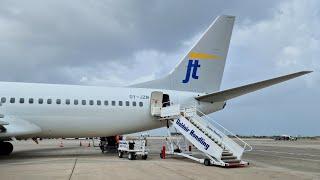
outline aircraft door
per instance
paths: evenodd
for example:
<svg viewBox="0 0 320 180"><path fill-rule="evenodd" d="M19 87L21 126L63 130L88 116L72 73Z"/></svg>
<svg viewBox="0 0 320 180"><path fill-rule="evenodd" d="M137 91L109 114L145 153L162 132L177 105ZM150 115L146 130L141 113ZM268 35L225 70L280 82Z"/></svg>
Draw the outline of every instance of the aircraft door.
<svg viewBox="0 0 320 180"><path fill-rule="evenodd" d="M163 92L157 91L155 91L151 93L150 104L151 115L154 116L160 115L160 113L162 106L163 96Z"/></svg>
<svg viewBox="0 0 320 180"><path fill-rule="evenodd" d="M162 103L162 107L165 107L170 106L171 102L170 101L169 95L167 94L163 94Z"/></svg>

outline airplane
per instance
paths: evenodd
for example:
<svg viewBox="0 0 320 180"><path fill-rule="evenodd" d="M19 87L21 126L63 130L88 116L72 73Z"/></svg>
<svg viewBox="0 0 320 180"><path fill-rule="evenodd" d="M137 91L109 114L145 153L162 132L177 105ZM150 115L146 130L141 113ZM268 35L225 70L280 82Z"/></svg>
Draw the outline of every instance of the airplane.
<svg viewBox="0 0 320 180"><path fill-rule="evenodd" d="M286 81L311 72L312 71L302 71L230 89L220 90L221 83L230 42L235 16L223 15L217 17L205 32L175 68L168 74L162 78L146 82L123 87L103 87L72 85L8 82L0 82L0 155L11 155L14 146L9 142L15 139L42 138L94 137L112 137L116 135L132 133L164 127L168 124L164 121L160 121L150 113L153 106L160 104L164 107L174 104L178 104L182 107L194 106L207 115L224 109L228 100Z"/></svg>

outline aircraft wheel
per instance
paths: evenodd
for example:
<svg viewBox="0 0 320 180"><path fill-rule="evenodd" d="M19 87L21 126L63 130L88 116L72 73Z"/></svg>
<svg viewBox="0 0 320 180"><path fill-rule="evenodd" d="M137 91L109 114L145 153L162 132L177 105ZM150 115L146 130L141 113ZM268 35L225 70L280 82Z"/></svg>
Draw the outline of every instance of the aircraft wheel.
<svg viewBox="0 0 320 180"><path fill-rule="evenodd" d="M135 153L131 152L128 154L128 159L130 160L134 160L135 158Z"/></svg>
<svg viewBox="0 0 320 180"><path fill-rule="evenodd" d="M206 166L210 166L211 164L211 163L210 159L205 159L204 162L205 167Z"/></svg>
<svg viewBox="0 0 320 180"><path fill-rule="evenodd" d="M123 158L123 152L121 151L118 152L118 157L121 158Z"/></svg>
<svg viewBox="0 0 320 180"><path fill-rule="evenodd" d="M10 155L12 153L13 149L13 145L9 142L0 142L0 155Z"/></svg>
<svg viewBox="0 0 320 180"><path fill-rule="evenodd" d="M142 159L145 160L147 159L148 155L142 155Z"/></svg>

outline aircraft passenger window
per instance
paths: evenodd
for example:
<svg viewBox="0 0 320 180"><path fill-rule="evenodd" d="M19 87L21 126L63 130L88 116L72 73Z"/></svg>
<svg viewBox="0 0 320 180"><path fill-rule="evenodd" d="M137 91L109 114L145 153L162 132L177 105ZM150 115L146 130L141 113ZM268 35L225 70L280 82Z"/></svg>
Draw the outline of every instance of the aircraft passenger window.
<svg viewBox="0 0 320 180"><path fill-rule="evenodd" d="M86 105L86 100L82 100L82 105Z"/></svg>
<svg viewBox="0 0 320 180"><path fill-rule="evenodd" d="M136 102L134 100L132 103L133 106L136 106Z"/></svg>
<svg viewBox="0 0 320 180"><path fill-rule="evenodd" d="M101 100L97 100L97 105L101 106L99 105L101 105Z"/></svg>
<svg viewBox="0 0 320 180"><path fill-rule="evenodd" d="M126 106L129 106L130 105L129 101L126 101Z"/></svg>
<svg viewBox="0 0 320 180"><path fill-rule="evenodd" d="M29 104L33 104L34 101L33 98L29 98Z"/></svg>
<svg viewBox="0 0 320 180"><path fill-rule="evenodd" d="M112 101L112 106L115 106L116 104L116 102L114 101Z"/></svg>
<svg viewBox="0 0 320 180"><path fill-rule="evenodd" d="M74 100L74 105L78 105L78 100Z"/></svg>
<svg viewBox="0 0 320 180"><path fill-rule="evenodd" d="M52 99L47 99L47 104L52 104Z"/></svg>
<svg viewBox="0 0 320 180"><path fill-rule="evenodd" d="M43 104L43 99L41 98L39 98L38 101L39 104Z"/></svg>
<svg viewBox="0 0 320 180"><path fill-rule="evenodd" d="M61 99L57 99L56 102L56 104L61 104Z"/></svg>
<svg viewBox="0 0 320 180"><path fill-rule="evenodd" d="M121 101L118 102L120 107L121 106L123 105L123 102Z"/></svg>
<svg viewBox="0 0 320 180"><path fill-rule="evenodd" d="M92 100L90 100L89 103L90 105L94 105L94 101Z"/></svg>
<svg viewBox="0 0 320 180"><path fill-rule="evenodd" d="M106 99L104 102L105 107L106 106L108 106L108 101Z"/></svg>
<svg viewBox="0 0 320 180"><path fill-rule="evenodd" d="M20 103L24 103L24 98L20 98L19 101Z"/></svg>
<svg viewBox="0 0 320 180"><path fill-rule="evenodd" d="M68 106L70 103L70 99L66 99L66 102L65 102Z"/></svg>
<svg viewBox="0 0 320 180"><path fill-rule="evenodd" d="M15 103L15 98L10 98L10 103Z"/></svg>
<svg viewBox="0 0 320 180"><path fill-rule="evenodd" d="M4 97L1 98L1 103L5 103L6 102L6 98Z"/></svg>
<svg viewBox="0 0 320 180"><path fill-rule="evenodd" d="M139 106L142 107L143 106L143 102L139 102Z"/></svg>

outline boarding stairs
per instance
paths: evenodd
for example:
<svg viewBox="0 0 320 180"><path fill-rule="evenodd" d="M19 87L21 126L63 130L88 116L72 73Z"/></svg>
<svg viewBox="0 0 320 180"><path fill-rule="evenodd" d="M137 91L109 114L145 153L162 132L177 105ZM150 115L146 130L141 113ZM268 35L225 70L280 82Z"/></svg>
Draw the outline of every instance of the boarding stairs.
<svg viewBox="0 0 320 180"><path fill-rule="evenodd" d="M176 152L175 153L171 147L171 154L180 155L197 161L205 164L206 165L211 164L219 166L230 167L235 167L248 165L249 163L242 160L242 156L244 152L253 150L251 146L217 122L213 120L196 108L195 107L181 108L180 105L172 105L172 106L157 108L151 110L154 116L158 117L157 119L162 121L163 120L170 122L173 127L178 131L191 143L208 158L203 159L195 158L191 153Z"/></svg>

